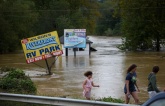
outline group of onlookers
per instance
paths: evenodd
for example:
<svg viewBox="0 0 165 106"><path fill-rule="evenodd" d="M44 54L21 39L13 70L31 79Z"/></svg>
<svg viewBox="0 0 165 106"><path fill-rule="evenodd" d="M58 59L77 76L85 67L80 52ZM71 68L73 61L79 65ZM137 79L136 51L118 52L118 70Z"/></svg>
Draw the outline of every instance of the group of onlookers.
<svg viewBox="0 0 165 106"><path fill-rule="evenodd" d="M139 100L138 98L137 91L138 90L139 92L140 91L137 85L136 80L137 75L136 74L136 70L137 66L134 64L133 64L128 68L127 72L124 90L125 96L125 103L128 104L131 96L131 94L135 102L135 104L139 104ZM160 91L157 87L156 79L156 75L159 71L159 67L158 66L154 66L151 73L148 76L148 86L147 90L149 95L149 98L151 98L155 96L156 94L160 92ZM135 85L136 87L135 89ZM137 88L137 90L136 90L136 88ZM164 90L165 92L165 89Z"/></svg>
<svg viewBox="0 0 165 106"><path fill-rule="evenodd" d="M136 70L137 66L136 64L132 64L127 70L127 74L126 76L124 89L125 97L125 103L128 104L130 100L131 96L132 96L135 102L135 104L139 104L139 100L138 98L137 91L140 92L137 82L137 77ZM157 72L158 74L159 68L158 66L154 66L151 73L148 76L148 86L147 90L149 95L149 98L151 98L156 95L156 94L161 91L157 88L156 77ZM86 99L90 100L91 90L92 86L95 87L99 87L99 85L95 85L92 80L92 72L90 71L85 72L84 74L87 78L85 80L83 84L83 90L84 88L83 95L85 98L86 96ZM165 89L164 90L165 92Z"/></svg>

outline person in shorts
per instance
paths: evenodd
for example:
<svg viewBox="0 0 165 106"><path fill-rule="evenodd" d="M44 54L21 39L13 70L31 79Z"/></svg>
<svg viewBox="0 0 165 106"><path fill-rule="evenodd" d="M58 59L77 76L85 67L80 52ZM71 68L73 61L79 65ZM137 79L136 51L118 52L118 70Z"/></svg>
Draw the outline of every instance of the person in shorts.
<svg viewBox="0 0 165 106"><path fill-rule="evenodd" d="M128 68L126 77L125 82L124 90L125 96L125 103L128 104L130 100L131 96L132 96L135 102L135 104L139 104L139 101L135 86L136 82L136 76L134 75L136 71L137 66L134 64L133 64Z"/></svg>

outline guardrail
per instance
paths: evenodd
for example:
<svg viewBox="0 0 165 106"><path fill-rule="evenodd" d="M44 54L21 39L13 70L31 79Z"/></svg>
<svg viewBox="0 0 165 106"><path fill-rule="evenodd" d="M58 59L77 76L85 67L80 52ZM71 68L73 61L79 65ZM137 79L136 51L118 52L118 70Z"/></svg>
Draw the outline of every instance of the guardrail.
<svg viewBox="0 0 165 106"><path fill-rule="evenodd" d="M110 103L97 101L87 100L80 100L76 99L62 98L52 97L42 96L30 95L16 94L4 93L0 93L0 100L15 101L20 102L33 103L40 104L44 104L56 106L138 106L136 105L121 104L117 103Z"/></svg>

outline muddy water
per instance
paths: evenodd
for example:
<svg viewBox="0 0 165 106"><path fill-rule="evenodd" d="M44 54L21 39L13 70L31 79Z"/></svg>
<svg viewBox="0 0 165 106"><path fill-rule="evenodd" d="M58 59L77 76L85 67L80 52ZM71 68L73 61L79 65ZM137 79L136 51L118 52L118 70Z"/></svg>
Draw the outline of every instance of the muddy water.
<svg viewBox="0 0 165 106"><path fill-rule="evenodd" d="M35 64L26 64L23 53L15 54L10 54L0 55L0 66L11 66L18 67L23 69L30 75L37 86L38 90L38 95L57 96L63 96L75 98L82 98L82 83L86 78L82 75L85 71L89 70L93 71L93 80L95 84L99 84L101 88L92 88L92 96L96 98L105 97L111 96L117 98L123 98L124 96L123 89L124 85L124 81L126 73L126 69L133 63L137 64L138 68L137 67L138 83L139 87L141 91L138 96L143 103L147 98L148 100L148 95L146 90L147 88L147 77L151 70L154 65L158 65L160 67L160 71L157 76L157 82L160 89L163 89L165 86L165 58L165 53L163 52L123 52L116 48L117 45L121 44L121 39L117 37L103 37L89 36L89 39L94 42L91 46L98 50L97 52L92 52L91 56L81 56L73 57L75 56L63 57L59 57L56 62L52 70L54 74L50 76L45 76L45 70L42 66L46 68L44 61L38 62L37 63L41 67L34 65ZM53 60L54 59L49 59L49 65Z"/></svg>

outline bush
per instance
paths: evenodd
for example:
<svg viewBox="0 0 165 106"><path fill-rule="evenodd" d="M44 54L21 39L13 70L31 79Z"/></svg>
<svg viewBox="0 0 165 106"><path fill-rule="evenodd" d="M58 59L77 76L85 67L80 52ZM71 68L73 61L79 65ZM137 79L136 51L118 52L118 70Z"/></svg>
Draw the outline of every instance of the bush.
<svg viewBox="0 0 165 106"><path fill-rule="evenodd" d="M100 101L108 102L119 103L123 103L125 102L121 99L118 99L110 97L105 97L100 99L102 100Z"/></svg>
<svg viewBox="0 0 165 106"><path fill-rule="evenodd" d="M109 28L104 32L106 36L112 36L113 34L113 30L110 28Z"/></svg>
<svg viewBox="0 0 165 106"><path fill-rule="evenodd" d="M116 24L114 29L108 28L106 31L105 29L104 35L109 36L120 36L120 24L118 24L120 23Z"/></svg>
<svg viewBox="0 0 165 106"><path fill-rule="evenodd" d="M4 76L0 81L0 89L5 92L14 93L29 94L35 94L36 92L36 87L30 78L31 77L26 76L24 72L20 69L15 69L17 68L10 70L9 73Z"/></svg>

